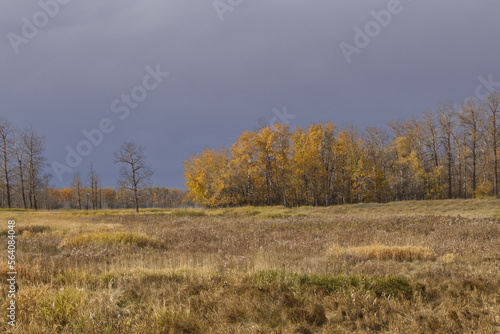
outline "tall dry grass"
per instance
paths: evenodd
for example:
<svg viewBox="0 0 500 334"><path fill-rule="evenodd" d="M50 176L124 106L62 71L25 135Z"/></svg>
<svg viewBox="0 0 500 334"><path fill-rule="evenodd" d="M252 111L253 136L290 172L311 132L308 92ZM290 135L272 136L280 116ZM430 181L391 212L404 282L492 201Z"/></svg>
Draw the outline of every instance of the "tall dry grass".
<svg viewBox="0 0 500 334"><path fill-rule="evenodd" d="M379 207L289 208L241 208L206 210L156 210L135 215L129 211L88 213L70 212L59 214L27 213L12 214L0 213L0 221L15 218L18 223L18 328L14 331L1 322L0 331L22 333L358 333L373 332L396 333L496 333L500 325L500 222L492 208L490 218L484 215L486 204L478 204L478 215L467 218L453 214L464 202L446 202L442 215L416 215L413 203L387 204L384 216L378 214ZM6 309L6 281L1 279L0 309ZM6 253L7 239L0 226L0 252ZM427 203L432 211L441 201ZM7 268L0 267L4 275Z"/></svg>
<svg viewBox="0 0 500 334"><path fill-rule="evenodd" d="M432 261L436 260L436 255L429 247L413 246L389 246L376 244L374 245L355 247L351 247L345 248L334 245L330 250L333 256L353 256L361 259L378 260L411 261L421 260L426 261Z"/></svg>

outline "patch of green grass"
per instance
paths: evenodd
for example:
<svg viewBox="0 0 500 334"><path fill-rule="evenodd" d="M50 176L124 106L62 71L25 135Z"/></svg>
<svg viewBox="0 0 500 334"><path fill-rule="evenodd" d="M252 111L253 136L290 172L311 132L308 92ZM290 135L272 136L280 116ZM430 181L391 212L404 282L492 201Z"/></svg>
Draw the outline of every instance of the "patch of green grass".
<svg viewBox="0 0 500 334"><path fill-rule="evenodd" d="M370 290L374 291L377 296L390 297L397 297L399 296L406 299L410 299L413 295L415 290L412 286L409 280L398 277L389 276L382 278L378 278L371 282Z"/></svg>
<svg viewBox="0 0 500 334"><path fill-rule="evenodd" d="M383 204L375 203L362 203L358 204L354 204L353 207L353 208L360 209L367 208L378 207L382 205Z"/></svg>
<svg viewBox="0 0 500 334"><path fill-rule="evenodd" d="M31 225L29 226L25 226L17 228L16 229L16 235L21 236L21 235L26 236L31 236L42 233L51 231L51 229L49 226L35 225ZM0 231L0 236L7 236L8 234L8 229Z"/></svg>
<svg viewBox="0 0 500 334"><path fill-rule="evenodd" d="M147 213L151 212L153 213L160 212L165 212L165 209L159 208L151 208L149 209L143 209L144 212L149 212Z"/></svg>
<svg viewBox="0 0 500 334"><path fill-rule="evenodd" d="M51 227L47 226L39 225L31 225L29 226L20 228L19 230L22 234L23 233L26 231L33 234L37 234L51 231L52 230Z"/></svg>
<svg viewBox="0 0 500 334"><path fill-rule="evenodd" d="M149 212L145 214L148 214L146 215L161 216L165 216L169 214L165 212Z"/></svg>
<svg viewBox="0 0 500 334"><path fill-rule="evenodd" d="M288 218L292 216L291 214L279 213L268 213L264 214L260 214L256 217L263 218L279 219Z"/></svg>
<svg viewBox="0 0 500 334"><path fill-rule="evenodd" d="M205 214L203 211L185 210L184 210L173 211L171 214L175 216L182 216L180 217L189 216L205 216Z"/></svg>
<svg viewBox="0 0 500 334"><path fill-rule="evenodd" d="M244 213L248 216L256 216L260 214L261 212L262 211L254 210L250 210Z"/></svg>
<svg viewBox="0 0 500 334"><path fill-rule="evenodd" d="M272 270L256 272L250 278L259 288L273 290L300 292L309 287L323 287L330 293L342 291L346 292L359 290L368 291L373 291L377 296L390 297L400 297L406 299L410 299L418 289L416 285L409 280L403 278L390 276L375 278L370 278L363 276L345 276L341 275L337 276L292 273Z"/></svg>
<svg viewBox="0 0 500 334"><path fill-rule="evenodd" d="M81 301L81 293L78 289L70 288L65 288L64 290L58 291L55 295L47 296L47 298L38 302L38 307L40 312L48 326L52 328L57 332L61 332L66 326L78 318L78 313L77 309L78 305Z"/></svg>
<svg viewBox="0 0 500 334"><path fill-rule="evenodd" d="M207 216L216 217L220 217L225 215L225 211L223 210L215 210L209 211L207 210L205 214Z"/></svg>
<svg viewBox="0 0 500 334"><path fill-rule="evenodd" d="M184 311L178 312L174 312L168 309L163 309L160 313L157 320L158 326L161 333L202 333L196 319L191 316L189 312Z"/></svg>

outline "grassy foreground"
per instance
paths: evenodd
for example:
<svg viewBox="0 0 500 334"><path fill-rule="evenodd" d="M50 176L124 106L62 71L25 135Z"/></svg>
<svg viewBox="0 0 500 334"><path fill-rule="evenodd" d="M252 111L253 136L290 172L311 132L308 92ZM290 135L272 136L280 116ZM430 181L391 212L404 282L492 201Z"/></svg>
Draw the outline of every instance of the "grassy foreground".
<svg viewBox="0 0 500 334"><path fill-rule="evenodd" d="M351 205L327 208L252 208L170 210L150 209L136 215L128 210L88 212L64 211L60 213L0 212L0 235L1 281L0 308L3 313L0 331L10 333L358 333L372 332L393 333L500 333L500 218L500 200L487 199ZM17 297L17 326L14 330L7 325L7 222L10 218L17 221L17 270L19 274Z"/></svg>

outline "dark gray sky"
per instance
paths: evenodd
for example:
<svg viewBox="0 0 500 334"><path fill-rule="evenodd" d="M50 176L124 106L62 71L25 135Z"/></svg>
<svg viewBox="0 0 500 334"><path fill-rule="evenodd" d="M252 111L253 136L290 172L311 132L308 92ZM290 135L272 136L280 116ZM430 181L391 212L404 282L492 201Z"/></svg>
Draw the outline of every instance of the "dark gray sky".
<svg viewBox="0 0 500 334"><path fill-rule="evenodd" d="M124 140L132 139L146 147L149 165L156 171L153 181L158 186L184 187L183 161L190 153L231 144L243 130L257 128L260 119L269 122L286 107L291 126L306 126L314 122L357 123L362 129L367 126L384 126L389 120L407 118L433 108L442 100L462 101L468 96L489 91L478 78L500 82L500 2L496 0L386 1L362 0L242 0L217 0L219 14L212 0L141 0L78 1L58 0L28 1L3 0L0 4L0 74L1 114L21 129L31 123L46 139L46 155L49 163L58 162L65 166L67 145L76 150L77 144L86 139L81 131L97 128L102 119L110 119L115 131L104 135L102 142L73 169L85 175L91 161L107 186L114 186L118 168L112 164L112 156ZM112 102L133 91L140 101L144 96L143 79L158 66L161 72L170 73L155 89L155 79L147 77L146 84L152 89L123 120L125 102L118 100L113 113ZM62 175L62 182L54 175L53 184L58 187L69 186L73 175L72 171ZM351 54L349 64L341 49L342 42L356 52ZM355 44L356 27L372 36L359 36ZM377 12L382 23L376 23L372 11Z"/></svg>

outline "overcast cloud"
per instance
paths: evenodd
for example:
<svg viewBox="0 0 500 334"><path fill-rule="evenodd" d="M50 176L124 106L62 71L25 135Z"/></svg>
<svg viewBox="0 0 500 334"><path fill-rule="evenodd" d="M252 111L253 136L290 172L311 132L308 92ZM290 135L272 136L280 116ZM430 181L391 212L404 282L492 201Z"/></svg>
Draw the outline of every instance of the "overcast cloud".
<svg viewBox="0 0 500 334"><path fill-rule="evenodd" d="M246 0L222 14L222 22L211 0L193 0L187 1L157 0L61 1L58 12L31 38L13 48L11 32L23 37L23 16L33 23L33 15L42 10L39 3L5 0L0 3L0 74L1 114L21 129L31 123L38 132L46 136L46 155L49 162L65 163L67 145L74 148L85 138L81 131L97 128L102 119L108 118L115 127L76 169L85 175L91 161L107 186L116 186L117 167L112 164L112 155L124 140L133 139L146 147L149 165L156 171L153 181L157 186L184 187L183 161L190 153L231 144L243 130L257 128L260 119L271 120L274 116L273 107L298 116L289 122L291 127L331 120L340 126L352 121L360 126L383 126L392 119L407 118L433 108L442 100L462 101L477 90L480 76L500 82L500 2L492 0L466 1L462 0L422 1L401 0L397 14L392 14L390 23L372 37L369 45L353 53L349 64L340 47L342 41L355 47L355 27L362 29L374 18L370 11L386 10L392 1L272 0ZM169 75L154 89L147 91L148 96L123 120L111 108L112 102L143 84L143 79L157 66ZM53 183L57 187L69 186L73 173L64 175L62 182L54 176Z"/></svg>

